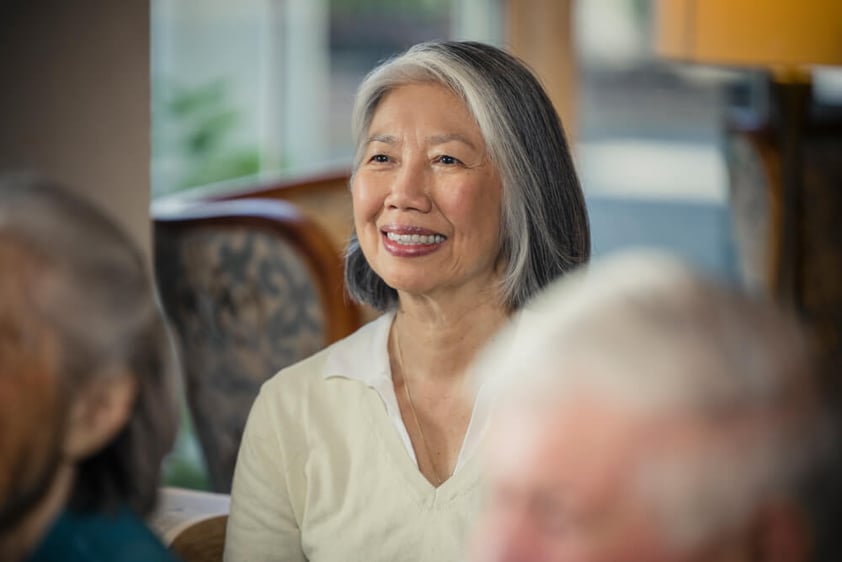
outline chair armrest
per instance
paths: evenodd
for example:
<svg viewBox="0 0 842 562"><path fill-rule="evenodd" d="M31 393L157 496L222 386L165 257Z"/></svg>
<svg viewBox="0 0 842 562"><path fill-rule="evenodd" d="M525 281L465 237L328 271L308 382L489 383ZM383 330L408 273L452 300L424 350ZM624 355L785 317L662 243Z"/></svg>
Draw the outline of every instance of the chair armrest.
<svg viewBox="0 0 842 562"><path fill-rule="evenodd" d="M228 515L220 515L199 521L186 528L173 539L170 549L174 552L185 562L222 562L224 549L225 537Z"/></svg>
<svg viewBox="0 0 842 562"><path fill-rule="evenodd" d="M166 487L160 490L158 507L148 520L150 526L167 546L177 554L186 562L217 562L222 560L225 531L230 504L230 495L176 488Z"/></svg>

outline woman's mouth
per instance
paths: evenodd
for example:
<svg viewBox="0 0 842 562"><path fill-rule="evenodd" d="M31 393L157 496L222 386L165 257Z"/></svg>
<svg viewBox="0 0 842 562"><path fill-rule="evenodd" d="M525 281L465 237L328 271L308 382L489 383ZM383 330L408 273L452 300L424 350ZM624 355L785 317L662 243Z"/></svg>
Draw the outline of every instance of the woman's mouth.
<svg viewBox="0 0 842 562"><path fill-rule="evenodd" d="M388 239L402 245L423 245L438 244L444 241L445 237L439 234L432 234L428 235L418 234L400 234L393 232L387 232L386 235Z"/></svg>
<svg viewBox="0 0 842 562"><path fill-rule="evenodd" d="M419 257L435 252L448 240L446 236L424 228L411 226L388 226L381 231L384 248L391 254L397 257Z"/></svg>

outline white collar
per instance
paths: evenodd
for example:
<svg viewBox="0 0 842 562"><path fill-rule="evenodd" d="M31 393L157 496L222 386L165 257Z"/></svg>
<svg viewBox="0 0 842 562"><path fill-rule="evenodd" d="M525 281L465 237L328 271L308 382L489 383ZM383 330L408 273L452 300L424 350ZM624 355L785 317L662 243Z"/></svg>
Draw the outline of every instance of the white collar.
<svg viewBox="0 0 842 562"><path fill-rule="evenodd" d="M401 415L394 388L388 351L388 342L391 326L396 313L392 309L364 326L348 337L334 344L328 351L328 356L322 376L326 379L340 377L361 382L376 391L384 404L386 412L397 432L407 452L416 465L417 461L413 447ZM465 436L454 473L459 470L478 447L489 421L493 393L490 388L489 381L481 377L477 379L477 396L473 407L471 419ZM515 323L515 330L520 331L525 310L521 310L511 321Z"/></svg>
<svg viewBox="0 0 842 562"><path fill-rule="evenodd" d="M350 336L334 344L330 350L322 376L326 379L334 377L342 377L361 382L373 388L381 387L384 380L391 383L391 370L388 352L388 340L391 326L395 315L394 311L389 311L362 327Z"/></svg>
<svg viewBox="0 0 842 562"><path fill-rule="evenodd" d="M377 392L385 407L388 416L412 461L417 465L417 461L411 441L401 415L392 379L390 361L388 351L388 340L391 326L395 315L395 311L389 311L362 327L355 333L333 345L329 352L322 376L326 379L340 377L357 381L368 386Z"/></svg>

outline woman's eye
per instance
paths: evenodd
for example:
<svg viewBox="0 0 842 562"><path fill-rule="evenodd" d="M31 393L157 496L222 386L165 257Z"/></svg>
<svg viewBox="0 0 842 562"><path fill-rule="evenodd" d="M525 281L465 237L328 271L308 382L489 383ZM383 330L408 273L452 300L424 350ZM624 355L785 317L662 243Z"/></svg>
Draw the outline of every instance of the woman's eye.
<svg viewBox="0 0 842 562"><path fill-rule="evenodd" d="M443 155L438 158L439 162L446 165L453 165L459 163L459 160L454 157L447 155Z"/></svg>
<svg viewBox="0 0 842 562"><path fill-rule="evenodd" d="M375 154L370 158L370 162L381 163L387 163L389 162L389 158L387 155L381 154Z"/></svg>

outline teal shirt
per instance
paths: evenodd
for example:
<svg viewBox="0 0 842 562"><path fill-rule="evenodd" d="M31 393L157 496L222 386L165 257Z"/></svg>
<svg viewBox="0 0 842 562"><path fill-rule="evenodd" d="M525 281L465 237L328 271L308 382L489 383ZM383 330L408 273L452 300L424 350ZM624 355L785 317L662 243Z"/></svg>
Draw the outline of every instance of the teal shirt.
<svg viewBox="0 0 842 562"><path fill-rule="evenodd" d="M113 514L82 514L66 511L57 519L46 536L27 561L31 562L178 562L178 560L149 529L140 518L126 507Z"/></svg>

